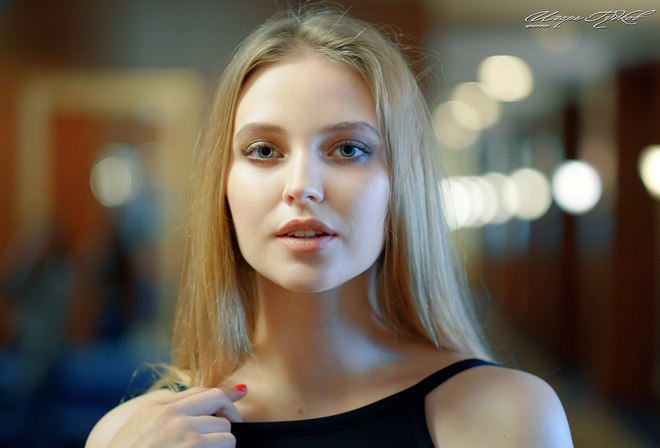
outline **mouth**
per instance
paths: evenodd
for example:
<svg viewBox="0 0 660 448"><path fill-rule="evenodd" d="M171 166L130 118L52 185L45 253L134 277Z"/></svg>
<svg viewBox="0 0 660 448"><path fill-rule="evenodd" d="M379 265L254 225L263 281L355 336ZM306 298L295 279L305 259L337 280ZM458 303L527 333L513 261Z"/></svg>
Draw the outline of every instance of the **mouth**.
<svg viewBox="0 0 660 448"><path fill-rule="evenodd" d="M334 230L328 225L318 220L312 219L298 220L300 219L295 219L289 221L280 228L277 232L277 237L284 237L304 239L309 239L326 237L331 236L337 236Z"/></svg>
<svg viewBox="0 0 660 448"><path fill-rule="evenodd" d="M311 229L301 229L299 230L292 231L285 234L283 236L294 238L299 238L308 239L329 236L328 233L315 230Z"/></svg>
<svg viewBox="0 0 660 448"><path fill-rule="evenodd" d="M288 222L280 228L276 235L279 241L287 248L293 252L301 254L311 254L320 252L331 246L338 236L334 230L328 225L318 220L312 219L303 220L295 219Z"/></svg>

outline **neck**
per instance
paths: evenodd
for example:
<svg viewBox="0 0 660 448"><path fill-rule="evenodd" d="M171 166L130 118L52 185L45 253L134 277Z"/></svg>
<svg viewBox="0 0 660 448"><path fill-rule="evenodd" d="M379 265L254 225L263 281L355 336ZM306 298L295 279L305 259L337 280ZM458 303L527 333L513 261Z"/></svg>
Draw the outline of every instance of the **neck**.
<svg viewBox="0 0 660 448"><path fill-rule="evenodd" d="M368 404L412 385L422 377L446 365L444 354L436 357L440 352L429 343L401 335L382 325L371 307L376 297L375 267L335 289L318 293L297 293L280 287L262 277L257 276L258 306L253 343L254 352L229 380L228 384L247 384L251 392L236 404L247 421L274 421L327 416Z"/></svg>
<svg viewBox="0 0 660 448"><path fill-rule="evenodd" d="M318 293L298 293L284 289L262 277L258 277L258 315L254 340L255 359L258 363L278 372L297 384L305 383L305 378L312 377L316 380L325 376L335 378L343 374L349 375L372 369L395 359L394 334L379 323L371 305L375 300L375 267L335 289Z"/></svg>

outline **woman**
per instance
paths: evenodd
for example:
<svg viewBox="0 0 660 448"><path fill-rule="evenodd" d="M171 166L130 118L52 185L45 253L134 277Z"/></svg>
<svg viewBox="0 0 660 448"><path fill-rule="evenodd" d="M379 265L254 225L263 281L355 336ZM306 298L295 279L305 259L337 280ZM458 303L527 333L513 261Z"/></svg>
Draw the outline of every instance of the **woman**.
<svg viewBox="0 0 660 448"><path fill-rule="evenodd" d="M213 111L197 156L186 264L175 324L173 363L155 390L118 406L99 422L88 439L87 447L168 446L222 447L281 446L536 446L572 446L563 409L553 390L535 376L489 364L490 357L472 317L442 212L437 148L426 107L414 77L396 45L371 26L335 11L312 6L278 15L256 30L239 48L219 83Z"/></svg>

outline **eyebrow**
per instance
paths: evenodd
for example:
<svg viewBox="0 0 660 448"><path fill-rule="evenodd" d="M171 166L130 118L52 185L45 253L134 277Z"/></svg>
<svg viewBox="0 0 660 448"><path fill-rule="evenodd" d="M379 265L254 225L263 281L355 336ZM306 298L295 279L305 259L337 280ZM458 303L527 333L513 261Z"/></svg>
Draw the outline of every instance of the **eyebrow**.
<svg viewBox="0 0 660 448"><path fill-rule="evenodd" d="M244 126L238 131L234 135L233 139L237 139L243 134L248 134L252 132L264 132L278 134L286 134L283 128L279 126L271 124L256 122L258 123L250 123Z"/></svg>
<svg viewBox="0 0 660 448"><path fill-rule="evenodd" d="M380 138L380 133L375 127L368 123L364 122L341 122L338 123L327 125L321 128L321 133L326 134L336 132L356 130L365 130L370 132L374 134Z"/></svg>
<svg viewBox="0 0 660 448"><path fill-rule="evenodd" d="M320 129L319 133L324 134L330 134L336 132L350 131L354 130L361 131L367 131L372 133L380 139L381 138L380 133L374 126L366 122L358 121L360 122L342 122L329 124L324 126ZM281 126L265 123L256 122L254 123L248 123L235 133L234 139L240 138L241 134L248 134L252 132L263 132L275 134L286 134L285 130Z"/></svg>

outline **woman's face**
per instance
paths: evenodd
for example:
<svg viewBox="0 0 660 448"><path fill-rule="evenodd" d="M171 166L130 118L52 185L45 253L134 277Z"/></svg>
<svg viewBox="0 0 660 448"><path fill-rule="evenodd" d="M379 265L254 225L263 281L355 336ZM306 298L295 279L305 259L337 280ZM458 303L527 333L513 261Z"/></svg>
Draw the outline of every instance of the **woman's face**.
<svg viewBox="0 0 660 448"><path fill-rule="evenodd" d="M298 53L256 72L247 81L240 95L235 114L231 161L227 183L227 197L241 254L258 274L283 287L298 292L320 292L336 287L363 273L373 266L383 248L386 216L390 191L390 180L373 99L369 88L357 74L314 55Z"/></svg>

